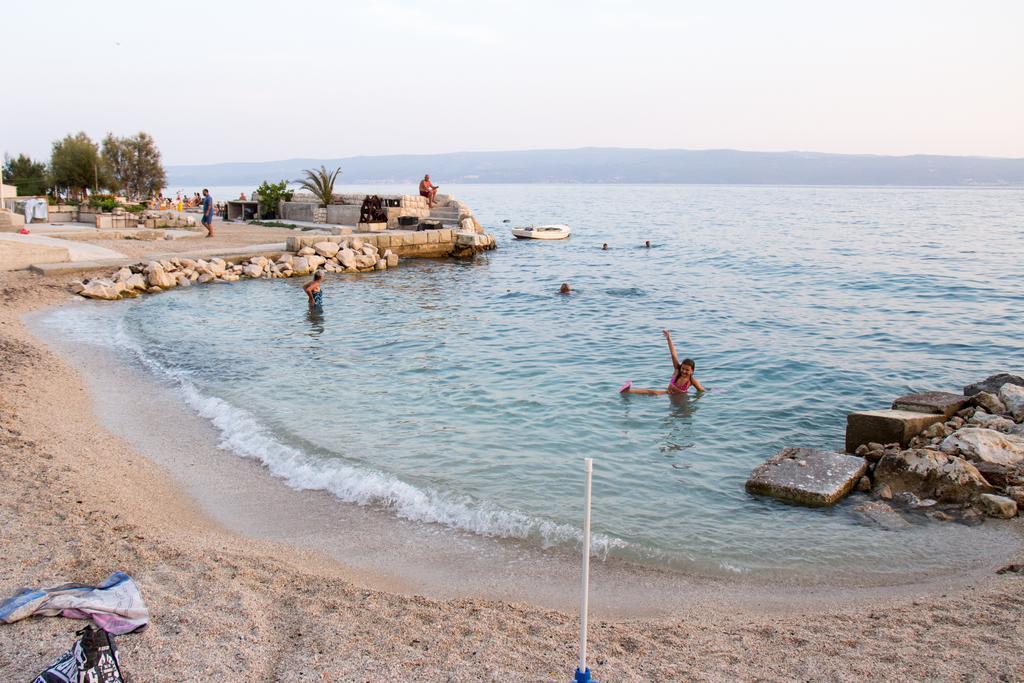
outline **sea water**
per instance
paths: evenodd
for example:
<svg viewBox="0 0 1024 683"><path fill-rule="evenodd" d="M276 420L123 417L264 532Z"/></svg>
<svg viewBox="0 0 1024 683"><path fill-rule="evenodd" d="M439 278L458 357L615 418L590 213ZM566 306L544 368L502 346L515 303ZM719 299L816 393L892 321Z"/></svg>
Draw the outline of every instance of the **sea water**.
<svg viewBox="0 0 1024 683"><path fill-rule="evenodd" d="M787 445L841 450L846 412L887 407L896 396L923 390L953 390L1000 370L1024 370L1024 299L1019 278L1024 256L1024 194L1020 190L703 186L469 186L454 188L498 240L498 249L468 261L410 260L385 273L325 276L323 313L309 312L301 278L196 287L109 305L93 303L52 312L45 323L83 342L113 347L158 379L176 386L183 401L218 428L223 448L264 463L293 487L328 490L341 505L369 505L426 525L525 542L559 552L577 547L580 536L583 457L595 458L593 494L594 551L603 556L702 573L883 575L981 566L1006 545L1005 524L990 521L980 528L910 516L908 528L890 531L865 522L852 509L868 499L859 493L829 509L809 509L747 494L743 485L752 468ZM664 388L673 370L661 329L670 329L680 356L696 359L696 377L712 391L699 397L623 396L617 389L628 378L641 387ZM532 222L568 223L574 234L566 242L515 241L508 228ZM572 295L557 294L561 282L572 283Z"/></svg>

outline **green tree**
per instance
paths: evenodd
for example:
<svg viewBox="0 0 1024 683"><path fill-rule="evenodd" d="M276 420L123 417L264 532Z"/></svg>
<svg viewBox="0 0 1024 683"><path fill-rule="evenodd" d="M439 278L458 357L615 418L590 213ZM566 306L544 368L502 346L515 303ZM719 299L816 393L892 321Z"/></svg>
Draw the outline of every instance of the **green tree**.
<svg viewBox="0 0 1024 683"><path fill-rule="evenodd" d="M304 170L305 178L294 181L313 194L315 198L319 201L321 206L326 206L332 203L333 197L333 189L337 176L342 173L340 167L330 172L322 165L319 170L308 169Z"/></svg>
<svg viewBox="0 0 1024 683"><path fill-rule="evenodd" d="M117 138L111 132L103 139L102 160L110 179L111 188L122 192L131 199L136 199L149 197L161 191L166 184L166 174L161 161L161 155L152 137L143 131L133 137Z"/></svg>
<svg viewBox="0 0 1024 683"><path fill-rule="evenodd" d="M281 201L290 201L295 193L287 189L287 180L282 180L278 183L270 183L266 180L255 190L259 200L260 217L265 219L270 218L277 218L277 210Z"/></svg>
<svg viewBox="0 0 1024 683"><path fill-rule="evenodd" d="M50 167L51 183L57 191L65 191L79 198L85 190L91 188L95 192L102 188L108 188L111 184L108 173L100 158L98 146L82 131L75 135L69 135L53 144Z"/></svg>
<svg viewBox="0 0 1024 683"><path fill-rule="evenodd" d="M42 162L37 162L23 154L19 154L15 159L5 154L3 170L3 183L16 186L20 195L42 195L48 192L47 171L46 164Z"/></svg>

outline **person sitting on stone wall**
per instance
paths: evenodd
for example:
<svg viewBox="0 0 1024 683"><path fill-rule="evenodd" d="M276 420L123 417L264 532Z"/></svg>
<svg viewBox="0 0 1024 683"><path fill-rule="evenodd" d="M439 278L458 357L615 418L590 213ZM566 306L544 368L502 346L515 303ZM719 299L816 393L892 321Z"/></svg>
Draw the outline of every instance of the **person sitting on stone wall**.
<svg viewBox="0 0 1024 683"><path fill-rule="evenodd" d="M431 183L429 174L426 174L419 185L419 195L428 198L428 207L433 208L435 201L436 193L439 186L434 185Z"/></svg>

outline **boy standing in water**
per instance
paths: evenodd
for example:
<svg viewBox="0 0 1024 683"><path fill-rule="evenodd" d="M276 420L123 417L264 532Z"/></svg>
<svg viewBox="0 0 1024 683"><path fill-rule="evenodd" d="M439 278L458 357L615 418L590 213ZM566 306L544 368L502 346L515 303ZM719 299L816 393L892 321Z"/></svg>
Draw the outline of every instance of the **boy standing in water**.
<svg viewBox="0 0 1024 683"><path fill-rule="evenodd" d="M692 359L686 358L680 361L671 338L670 332L666 329L662 331L667 341L674 367L674 371L666 390L640 389L632 389L632 381L627 381L620 389L620 393L648 395L685 394L692 385L698 393L703 393L705 390L701 384L693 375L695 368L695 363Z"/></svg>
<svg viewBox="0 0 1024 683"><path fill-rule="evenodd" d="M323 275L323 270L318 270L314 273L313 280L308 283L304 286L304 290L308 298L310 308L318 310L322 309L322 297L321 286Z"/></svg>

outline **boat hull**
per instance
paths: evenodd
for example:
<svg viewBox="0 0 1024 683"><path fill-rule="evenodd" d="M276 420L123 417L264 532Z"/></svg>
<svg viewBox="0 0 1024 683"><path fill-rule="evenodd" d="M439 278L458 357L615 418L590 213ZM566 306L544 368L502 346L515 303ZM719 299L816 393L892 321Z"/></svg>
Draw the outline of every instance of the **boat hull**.
<svg viewBox="0 0 1024 683"><path fill-rule="evenodd" d="M571 234L570 228L565 225L547 225L543 226L515 227L511 231L516 238L521 239L558 240L568 238Z"/></svg>

